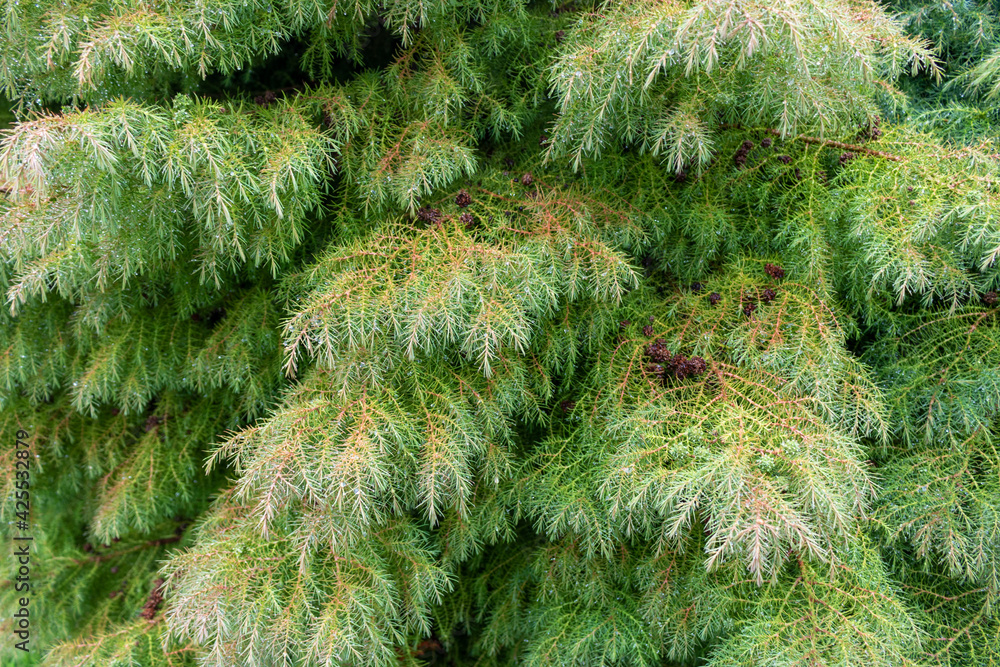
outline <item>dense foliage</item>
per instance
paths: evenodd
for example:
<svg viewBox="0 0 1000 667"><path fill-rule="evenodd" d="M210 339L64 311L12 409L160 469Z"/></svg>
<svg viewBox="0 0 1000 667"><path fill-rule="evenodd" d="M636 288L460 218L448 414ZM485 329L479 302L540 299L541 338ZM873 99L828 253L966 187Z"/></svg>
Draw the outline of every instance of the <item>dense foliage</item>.
<svg viewBox="0 0 1000 667"><path fill-rule="evenodd" d="M1000 453L995 439L1000 401L1000 5L906 0L887 6L863 0L574 0L177 0L8 2L3 5L0 84L15 116L0 145L0 476L4 540L32 534L32 655L54 666L610 665L1000 666ZM17 432L30 444L30 528L15 522ZM1 662L19 659L11 634L19 597L12 576L0 584Z"/></svg>

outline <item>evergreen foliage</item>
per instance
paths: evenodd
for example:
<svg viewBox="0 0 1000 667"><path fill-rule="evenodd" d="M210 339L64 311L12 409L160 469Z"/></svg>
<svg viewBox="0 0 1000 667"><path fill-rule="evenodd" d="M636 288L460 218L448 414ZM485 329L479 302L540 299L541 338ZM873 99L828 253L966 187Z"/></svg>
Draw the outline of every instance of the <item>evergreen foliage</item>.
<svg viewBox="0 0 1000 667"><path fill-rule="evenodd" d="M1000 5L974 2L826 0L653 0L548 2L521 0L179 0L161 3L7 1L1 18L0 85L15 115L0 144L0 462L3 539L32 534L32 657L51 667L451 665L956 667L1000 665L1000 457L995 430L1000 409L1000 115ZM15 468L17 433L30 444L30 529L17 527L14 497L26 484ZM8 578L0 585L0 628L9 639L20 594ZM0 649L3 665L23 658L9 640Z"/></svg>

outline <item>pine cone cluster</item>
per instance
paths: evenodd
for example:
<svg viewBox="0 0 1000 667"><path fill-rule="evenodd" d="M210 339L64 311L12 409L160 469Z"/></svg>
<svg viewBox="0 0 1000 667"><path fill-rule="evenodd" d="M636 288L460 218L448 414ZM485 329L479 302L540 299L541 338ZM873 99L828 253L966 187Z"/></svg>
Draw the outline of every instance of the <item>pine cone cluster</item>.
<svg viewBox="0 0 1000 667"><path fill-rule="evenodd" d="M786 165L791 163L792 159L791 156L787 155L779 155L777 158L781 163Z"/></svg>
<svg viewBox="0 0 1000 667"><path fill-rule="evenodd" d="M220 307L212 310L209 314L206 322L209 326L213 326L226 316L226 310Z"/></svg>
<svg viewBox="0 0 1000 667"><path fill-rule="evenodd" d="M631 324L631 320L623 320L619 322L619 327L621 331L625 331Z"/></svg>
<svg viewBox="0 0 1000 667"><path fill-rule="evenodd" d="M665 346L665 341L662 339L658 339L647 346L645 351L648 358L655 362L662 363L668 363L672 358L672 354Z"/></svg>
<svg viewBox="0 0 1000 667"><path fill-rule="evenodd" d="M683 358L683 362L676 372L678 377L682 378L690 376L697 376L703 374L707 369L707 365L703 358L699 356L694 356L689 359Z"/></svg>
<svg viewBox="0 0 1000 667"><path fill-rule="evenodd" d="M455 202L457 206L461 208L465 208L469 206L472 202L471 196L469 195L467 191L463 189L456 195Z"/></svg>
<svg viewBox="0 0 1000 667"><path fill-rule="evenodd" d="M702 357L696 356L689 358L679 353L673 354L666 348L664 339L658 339L646 347L646 357L652 361L645 366L646 371L661 378L664 382L671 377L682 379L703 374L708 366Z"/></svg>
<svg viewBox="0 0 1000 667"><path fill-rule="evenodd" d="M276 101L277 97L273 91L267 90L263 95L259 95L254 98L254 103L259 106L267 108Z"/></svg>
<svg viewBox="0 0 1000 667"><path fill-rule="evenodd" d="M163 585L165 582L163 578L157 578L154 582L153 589L148 598L140 615L147 620L152 620L155 616L163 600Z"/></svg>
<svg viewBox="0 0 1000 667"><path fill-rule="evenodd" d="M166 420L166 416L150 415L147 419L144 425L144 431L149 432L161 424Z"/></svg>
<svg viewBox="0 0 1000 667"><path fill-rule="evenodd" d="M560 403L560 407L564 413L568 413L572 411L575 407L576 403L572 400L565 400Z"/></svg>
<svg viewBox="0 0 1000 667"><path fill-rule="evenodd" d="M785 270L781 267L770 263L766 263L764 268L766 273L775 280L781 280L785 275Z"/></svg>
<svg viewBox="0 0 1000 667"><path fill-rule="evenodd" d="M460 221L465 225L466 229L470 229L475 226L475 219L473 215L467 212L463 212L460 216Z"/></svg>
<svg viewBox="0 0 1000 667"><path fill-rule="evenodd" d="M643 327L642 331L643 335L647 337L651 337L654 332L654 327L650 324L648 324Z"/></svg>
<svg viewBox="0 0 1000 667"><path fill-rule="evenodd" d="M744 296L744 301L742 311L747 318L751 317L758 307L758 304L752 300L752 297ZM775 290L771 288L766 288L759 292L758 297L761 304L768 304L776 298L777 294ZM782 268L769 264L766 266L774 269L774 274L769 269L768 271L773 277L784 275Z"/></svg>
<svg viewBox="0 0 1000 667"><path fill-rule="evenodd" d="M741 146L734 155L734 162L737 168L741 168L745 166L750 152L754 147L754 143L748 139L749 140L744 140Z"/></svg>
<svg viewBox="0 0 1000 667"><path fill-rule="evenodd" d="M533 182L533 175L529 172L525 172L522 176L520 180L521 184L527 186L531 185Z"/></svg>
<svg viewBox="0 0 1000 667"><path fill-rule="evenodd" d="M772 139L769 137L765 137L761 142L761 146L764 148L770 148L772 145Z"/></svg>
<svg viewBox="0 0 1000 667"><path fill-rule="evenodd" d="M715 306L721 300L721 296L718 292L714 292L709 295L709 301L712 306Z"/></svg>
<svg viewBox="0 0 1000 667"><path fill-rule="evenodd" d="M437 662L436 657L445 655L446 651L442 644L436 638L432 637L419 642L414 653L414 657L423 660L428 660L432 662Z"/></svg>
<svg viewBox="0 0 1000 667"><path fill-rule="evenodd" d="M882 134L880 127L881 120L879 116L875 116L871 121L862 126L858 135L858 139L862 141L874 141L880 138Z"/></svg>
<svg viewBox="0 0 1000 667"><path fill-rule="evenodd" d="M998 301L998 296L996 291L988 291L983 295L982 299L983 303L989 306L994 306Z"/></svg>
<svg viewBox="0 0 1000 667"><path fill-rule="evenodd" d="M702 283L698 282L695 282L690 285L690 289L692 293L700 293L704 287Z"/></svg>
<svg viewBox="0 0 1000 667"><path fill-rule="evenodd" d="M843 153L839 155L839 164L842 166L851 160L853 160L857 155L853 152L848 151Z"/></svg>
<svg viewBox="0 0 1000 667"><path fill-rule="evenodd" d="M420 220L429 224L436 223L440 220L441 214L440 210L425 206L418 210L417 216Z"/></svg>

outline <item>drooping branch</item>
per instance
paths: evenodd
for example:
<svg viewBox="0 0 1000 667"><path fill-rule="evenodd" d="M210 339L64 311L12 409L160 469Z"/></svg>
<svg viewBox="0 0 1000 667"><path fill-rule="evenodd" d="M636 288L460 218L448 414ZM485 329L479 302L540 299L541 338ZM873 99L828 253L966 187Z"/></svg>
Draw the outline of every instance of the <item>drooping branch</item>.
<svg viewBox="0 0 1000 667"><path fill-rule="evenodd" d="M816 137L804 135L798 135L793 139L807 143L820 145L825 147L836 148L870 155L897 162L902 161L901 157L894 154L865 147L861 145L848 143ZM766 131L773 136L781 136L781 134L777 129L770 128Z"/></svg>

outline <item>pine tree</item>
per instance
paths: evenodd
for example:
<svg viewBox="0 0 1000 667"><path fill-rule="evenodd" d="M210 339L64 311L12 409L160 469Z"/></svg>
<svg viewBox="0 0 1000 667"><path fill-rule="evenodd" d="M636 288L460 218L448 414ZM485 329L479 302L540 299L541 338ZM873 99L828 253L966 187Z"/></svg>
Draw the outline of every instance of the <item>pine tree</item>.
<svg viewBox="0 0 1000 667"><path fill-rule="evenodd" d="M0 144L0 351L0 413L3 540L31 535L31 656L46 666L235 667L450 665L957 667L1000 665L1000 455L994 435L1000 406L1000 114L1000 5L900 0L889 6L858 0L531 1L491 0L60 2L4 4L0 86L15 115ZM24 658L12 640L19 603L12 546L0 596L3 664ZM19 524L15 499L30 491L30 521Z"/></svg>

